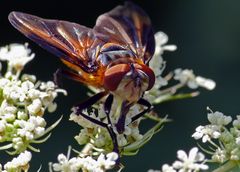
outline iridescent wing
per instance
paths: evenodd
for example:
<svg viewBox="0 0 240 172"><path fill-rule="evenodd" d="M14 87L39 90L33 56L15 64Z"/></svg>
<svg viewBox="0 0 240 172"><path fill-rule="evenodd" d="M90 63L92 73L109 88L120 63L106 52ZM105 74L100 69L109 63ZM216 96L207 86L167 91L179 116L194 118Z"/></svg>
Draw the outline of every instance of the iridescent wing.
<svg viewBox="0 0 240 172"><path fill-rule="evenodd" d="M105 47L111 49L110 47L121 47L120 49L125 48L131 51L138 58L142 59L143 62L146 63L150 60L154 52L155 48L155 43L153 31L150 20L147 14L139 7L129 2L125 2L124 6L118 6L112 10L98 17L96 25L93 29L98 37L100 39L108 43L109 47Z"/></svg>
<svg viewBox="0 0 240 172"><path fill-rule="evenodd" d="M87 73L91 73L95 72L97 67L98 67L95 63L95 57L97 46L100 46L100 42L93 33L92 29L73 23L65 21L55 20L49 20L43 19L39 17L27 14L18 12L12 12L9 16L9 20L13 26L21 32L26 36L38 44L45 49L49 50L51 52L61 58L62 61L68 66L74 70L79 72L83 71Z"/></svg>

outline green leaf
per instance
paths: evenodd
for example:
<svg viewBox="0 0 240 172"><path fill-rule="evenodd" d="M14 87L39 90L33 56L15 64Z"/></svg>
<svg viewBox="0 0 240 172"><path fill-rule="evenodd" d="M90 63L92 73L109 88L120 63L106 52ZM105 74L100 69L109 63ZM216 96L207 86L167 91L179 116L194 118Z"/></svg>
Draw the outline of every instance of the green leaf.
<svg viewBox="0 0 240 172"><path fill-rule="evenodd" d="M162 128L164 123L166 123L168 121L167 116L164 118L156 124L148 131L144 134L142 139L135 142L125 147L124 148L122 154L125 155L136 155L133 153L137 153L137 151L151 139L153 135L160 131Z"/></svg>

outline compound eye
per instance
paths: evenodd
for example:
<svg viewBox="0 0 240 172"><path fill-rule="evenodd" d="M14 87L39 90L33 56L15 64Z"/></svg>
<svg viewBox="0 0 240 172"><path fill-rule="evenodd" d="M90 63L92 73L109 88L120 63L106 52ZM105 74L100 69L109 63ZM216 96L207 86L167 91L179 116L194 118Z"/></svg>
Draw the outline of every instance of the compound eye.
<svg viewBox="0 0 240 172"><path fill-rule="evenodd" d="M155 75L152 69L151 69L146 65L135 64L134 66L135 68L143 71L148 77L149 81L147 90L150 90L153 86L155 82Z"/></svg>
<svg viewBox="0 0 240 172"><path fill-rule="evenodd" d="M104 87L109 90L112 91L116 90L118 86L125 74L129 72L130 70L130 65L128 64L119 64L117 65L116 65L106 70L105 74L104 75Z"/></svg>

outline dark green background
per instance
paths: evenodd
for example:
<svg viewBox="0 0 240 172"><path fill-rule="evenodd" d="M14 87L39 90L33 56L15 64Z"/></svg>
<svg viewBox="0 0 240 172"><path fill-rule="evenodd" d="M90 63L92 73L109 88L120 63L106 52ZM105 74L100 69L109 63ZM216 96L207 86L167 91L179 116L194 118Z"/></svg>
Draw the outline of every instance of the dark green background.
<svg viewBox="0 0 240 172"><path fill-rule="evenodd" d="M161 116L168 114L174 121L169 124L144 147L140 151L138 156L123 158L126 165L125 171L138 171L143 172L150 168L159 169L163 163L172 163L175 159L177 150L182 149L188 150L197 144L191 137L191 135L198 124L206 124L206 106L210 106L214 111L218 110L223 112L227 115L236 115L240 113L239 99L240 95L239 86L240 80L239 76L240 54L240 0L181 0L149 1L134 1L142 7L148 13L152 20L155 31L164 31L169 37L169 43L178 45L178 51L171 53L165 53L163 57L167 62L166 73L178 67L194 69L195 73L207 77L214 79L217 83L216 89L211 92L202 89L199 97L192 99L166 103L161 105L156 108ZM50 0L46 1L6 0L0 0L0 46L14 42L24 43L26 41L30 43L30 47L36 54L36 59L26 66L25 72L36 74L40 80L48 80L52 79L52 73L62 65L56 58L27 39L17 31L8 23L7 16L9 12L15 10L37 15L46 18L62 19L79 23L90 27L94 26L97 16L111 9L124 1L103 0L99 1L88 0L84 1L76 1L68 0L58 1ZM35 153L32 160L33 172L42 164L44 171L47 171L47 162L56 160L57 155L62 152L66 153L68 145L73 145L78 148L73 138L79 132L79 126L73 123L68 121L71 107L76 103L82 101L86 98L86 88L82 85L69 80L64 80L64 86L70 95L67 97L60 96L57 100L59 107L54 114L46 115L50 124L64 114L64 117L60 125L54 131L52 137L45 143L39 146L41 153ZM6 161L4 154L0 152L0 162L2 163Z"/></svg>

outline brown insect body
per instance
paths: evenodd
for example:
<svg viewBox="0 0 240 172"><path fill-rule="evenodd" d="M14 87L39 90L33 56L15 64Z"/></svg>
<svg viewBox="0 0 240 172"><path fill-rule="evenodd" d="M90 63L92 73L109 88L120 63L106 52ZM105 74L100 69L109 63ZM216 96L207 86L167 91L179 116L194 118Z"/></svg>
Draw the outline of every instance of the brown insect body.
<svg viewBox="0 0 240 172"><path fill-rule="evenodd" d="M111 11L100 16L97 20L95 27L92 29L71 22L56 20L48 20L24 13L13 12L9 15L9 19L13 26L16 28L29 38L36 42L41 46L57 55L67 67L73 70L67 74L72 78L85 84L111 91L114 94L121 81L126 74L131 75L130 74L136 66L135 75L139 72L143 73L140 78L137 76L131 80L138 78L139 82L148 82L148 88L139 88L142 84L128 84L133 85L131 89L133 90L127 97L122 95L127 94L119 92L116 94L128 99L135 102L140 98L146 89L150 89L153 85L155 80L154 74L147 64L153 54L155 45L150 20L146 14L138 7L131 3L127 3L123 6L118 6ZM120 64L127 64L128 67L122 68L122 65L118 66ZM126 84L130 83L130 78L125 80ZM130 71L130 66L132 63L132 71ZM134 91L134 89L138 89L138 93ZM129 97L135 97L133 100ZM123 71L116 71L120 69Z"/></svg>
<svg viewBox="0 0 240 172"><path fill-rule="evenodd" d="M119 133L123 133L125 124L125 119L128 111L131 106L136 103L146 106L146 109L132 117L132 122L136 120L151 109L151 104L142 98L145 91L153 87L155 80L154 72L147 66L155 50L155 43L154 36L150 20L146 13L139 7L127 1L123 6L118 6L112 10L98 17L96 24L92 29L75 23L64 21L43 19L39 17L19 12L12 12L9 16L9 20L13 26L29 38L60 58L63 63L71 69L63 73L74 80L97 88L101 88L106 91L97 94L76 107L78 114L98 125L106 128L109 132L113 140L114 147L114 151L119 152L116 135L113 129L113 124ZM108 124L102 122L92 118L82 113L83 109L88 107L95 103L108 94L109 94L104 105L105 112L108 120ZM122 111L116 124L111 123L109 115L113 99L113 95L120 97L123 101L122 106Z"/></svg>

